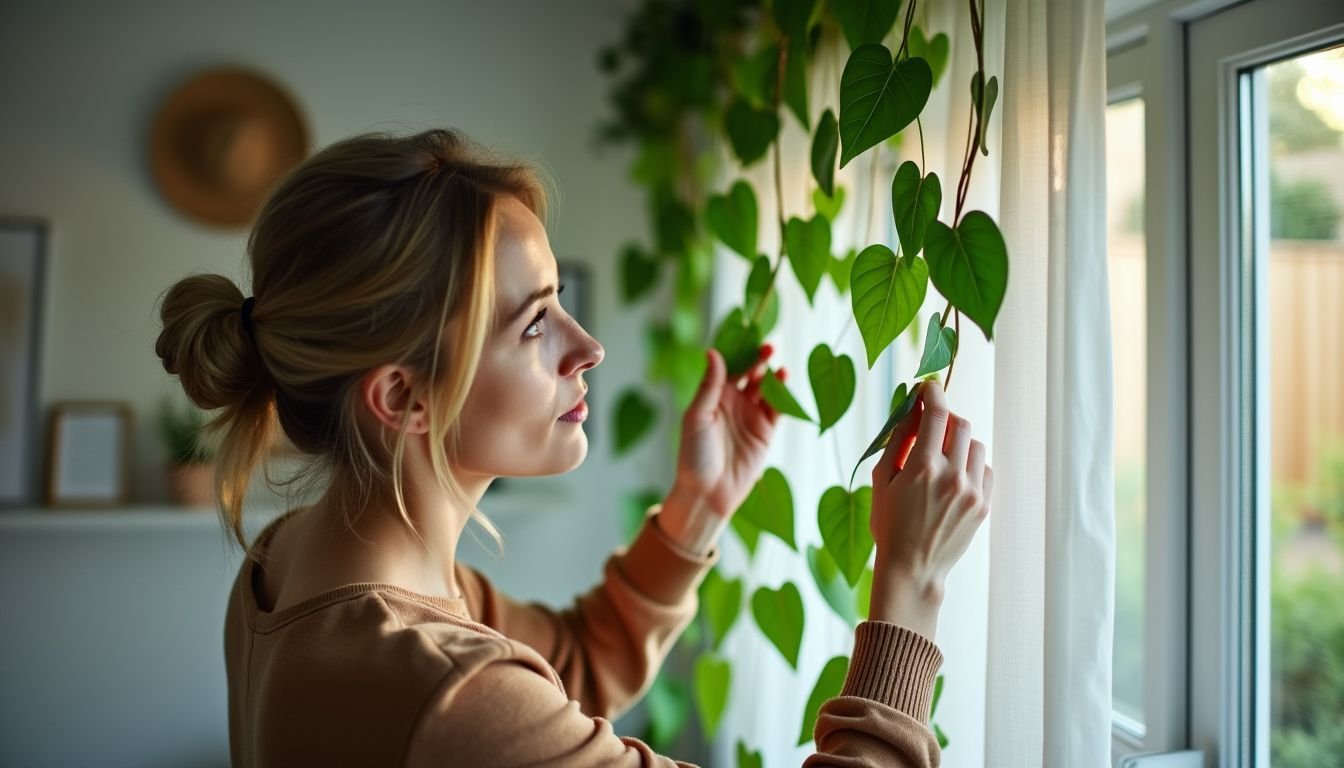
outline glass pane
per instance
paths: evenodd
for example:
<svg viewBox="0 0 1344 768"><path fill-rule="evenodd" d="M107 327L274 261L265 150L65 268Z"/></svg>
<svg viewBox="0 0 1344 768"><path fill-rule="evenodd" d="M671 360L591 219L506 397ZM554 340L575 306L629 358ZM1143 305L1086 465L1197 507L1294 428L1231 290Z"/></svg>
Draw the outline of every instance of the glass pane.
<svg viewBox="0 0 1344 768"><path fill-rule="evenodd" d="M1117 722L1141 736L1143 728L1144 666L1144 576L1146 385L1146 307L1145 292L1146 250L1144 233L1144 102L1138 97L1110 104L1106 120L1108 253L1114 374L1116 558L1113 707Z"/></svg>
<svg viewBox="0 0 1344 768"><path fill-rule="evenodd" d="M1258 205L1268 204L1268 247L1256 270L1267 278L1268 350L1259 351L1268 384L1269 451L1259 459L1269 462L1270 553L1269 578L1269 742L1272 765L1278 768L1337 765L1344 761L1344 228L1344 48L1333 48L1265 66L1259 108L1267 112L1267 139L1255 144L1269 179L1260 181ZM1266 221L1263 209L1255 219Z"/></svg>

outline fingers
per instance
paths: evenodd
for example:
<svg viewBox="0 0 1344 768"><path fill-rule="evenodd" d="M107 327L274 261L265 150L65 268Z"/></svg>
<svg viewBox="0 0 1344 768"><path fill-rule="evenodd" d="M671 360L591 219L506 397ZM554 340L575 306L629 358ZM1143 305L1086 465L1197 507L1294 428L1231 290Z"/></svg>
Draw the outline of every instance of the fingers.
<svg viewBox="0 0 1344 768"><path fill-rule="evenodd" d="M971 426L969 421L955 414L950 414L948 426L946 431L943 452L947 457L950 466L960 469L968 466L968 454L971 442Z"/></svg>
<svg viewBox="0 0 1344 768"><path fill-rule="evenodd" d="M905 466L921 422L921 409L918 402L911 410L893 429L892 434L883 452L873 470L874 488L878 483L885 485Z"/></svg>
<svg viewBox="0 0 1344 768"><path fill-rule="evenodd" d="M707 351L707 368L698 389L686 411L685 419L695 422L703 422L711 418L719 400L719 396L726 379L726 364L721 354L715 348Z"/></svg>
<svg viewBox="0 0 1344 768"><path fill-rule="evenodd" d="M768 359L773 352L773 345L764 343L760 349L757 362L735 382L739 389L749 391L759 386L760 382L768 369Z"/></svg>
<svg viewBox="0 0 1344 768"><path fill-rule="evenodd" d="M928 381L921 385L920 400L923 406L923 412L920 418L918 437L909 459L927 464L935 464L940 461L950 415L941 384L936 381Z"/></svg>
<svg viewBox="0 0 1344 768"><path fill-rule="evenodd" d="M982 485L982 497L988 505L992 499L993 479L993 475L992 468L986 464L984 469Z"/></svg>
<svg viewBox="0 0 1344 768"><path fill-rule="evenodd" d="M983 496L983 485L986 467L985 462L986 457L985 447L980 441L972 440L969 449L969 454L966 466L967 479L971 487L981 491Z"/></svg>

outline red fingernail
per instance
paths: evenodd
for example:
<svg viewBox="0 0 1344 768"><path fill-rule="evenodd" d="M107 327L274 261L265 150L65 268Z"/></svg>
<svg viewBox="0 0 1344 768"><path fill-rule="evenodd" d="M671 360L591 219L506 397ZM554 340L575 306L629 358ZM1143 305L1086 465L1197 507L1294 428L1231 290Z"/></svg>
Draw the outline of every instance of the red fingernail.
<svg viewBox="0 0 1344 768"><path fill-rule="evenodd" d="M784 368L780 368L778 371L778 378L781 382L784 380L787 374L787 370Z"/></svg>
<svg viewBox="0 0 1344 768"><path fill-rule="evenodd" d="M762 346L763 355L768 356L772 354L774 350L771 344L767 343Z"/></svg>

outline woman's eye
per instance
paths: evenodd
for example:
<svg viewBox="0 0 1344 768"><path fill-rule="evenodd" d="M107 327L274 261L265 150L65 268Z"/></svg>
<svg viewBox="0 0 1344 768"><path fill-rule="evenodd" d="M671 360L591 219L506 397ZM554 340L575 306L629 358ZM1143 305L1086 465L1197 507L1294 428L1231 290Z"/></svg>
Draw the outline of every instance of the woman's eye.
<svg viewBox="0 0 1344 768"><path fill-rule="evenodd" d="M537 315L529 325L525 331L524 338L531 339L539 338L544 335L541 329L542 321L547 311L544 307ZM533 329L537 330L533 334Z"/></svg>

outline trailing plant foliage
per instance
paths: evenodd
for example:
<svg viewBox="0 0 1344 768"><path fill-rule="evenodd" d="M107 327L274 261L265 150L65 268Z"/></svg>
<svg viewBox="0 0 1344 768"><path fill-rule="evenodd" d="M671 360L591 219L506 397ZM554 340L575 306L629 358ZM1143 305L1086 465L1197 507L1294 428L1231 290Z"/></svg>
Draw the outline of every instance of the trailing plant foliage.
<svg viewBox="0 0 1344 768"><path fill-rule="evenodd" d="M809 304L828 281L849 298L869 369L914 321L932 287L948 304L928 321L920 365L892 394L890 415L857 461L847 484L830 486L815 502L815 519L822 545L801 552L817 592L838 617L852 625L866 616L872 581L871 486L853 487L860 464L884 448L896 423L915 406L915 379L942 375L950 386L964 314L989 340L1008 285L1008 248L992 216L964 208L976 159L990 152L987 129L1000 88L997 76L984 70L984 0L968 0L970 28L954 31L972 41L976 64L972 80L943 86L969 89L973 101L958 178L944 180L925 166L920 114L948 69L949 33L925 28L917 0L818 0L645 0L630 17L620 41L601 52L598 66L611 77L613 116L599 130L603 141L632 143L636 151L630 175L645 191L651 229L647 243L630 243L621 251L621 290L626 303L645 301L663 281L672 281L671 311L646 328L649 386L670 386L677 408L686 408L704 371L706 339L724 355L730 377L748 370L782 310L776 285L787 261ZM743 613L790 667L797 668L806 619L799 585L789 581L748 591L742 578L714 570L701 586L699 628L683 637L679 647L694 656L690 682L660 675L649 695L650 739L661 750L672 745L694 706L703 736L713 738L727 704L734 667L718 650ZM833 254L832 223L845 201L845 188L836 185L836 170L914 131L921 160L902 163L889 183L898 243L876 243ZM819 437L840 421L853 401L857 376L852 358L819 343L808 356L809 405L772 373L763 380L762 396L781 413L817 425ZM763 534L775 537L797 553L795 501L785 472L769 467L734 516L731 526L751 558ZM791 120L810 133L809 165L815 184L812 215L785 216L781 186L780 131ZM702 319L713 254L719 244L751 266L741 302L710 328ZM658 398L635 387L617 397L612 440L619 455L639 443L658 421ZM807 88L818 44L843 39L851 51L834 89L838 102L825 103ZM809 742L820 704L839 692L849 660L841 655L823 665L800 719L799 745ZM718 147L729 147L741 169L770 161L774 188L758 190L744 177L717 188ZM779 248L771 254L759 252L761 194L775 195ZM659 490L648 488L626 502L632 531ZM761 765L761 755L741 740L737 745L738 765ZM943 687L939 676L934 709Z"/></svg>
<svg viewBox="0 0 1344 768"><path fill-rule="evenodd" d="M160 402L159 419L159 428L167 447L171 461L177 464L205 464L214 460L214 448L207 438L205 428L207 419L206 414L190 404L176 405L172 399L166 397Z"/></svg>

